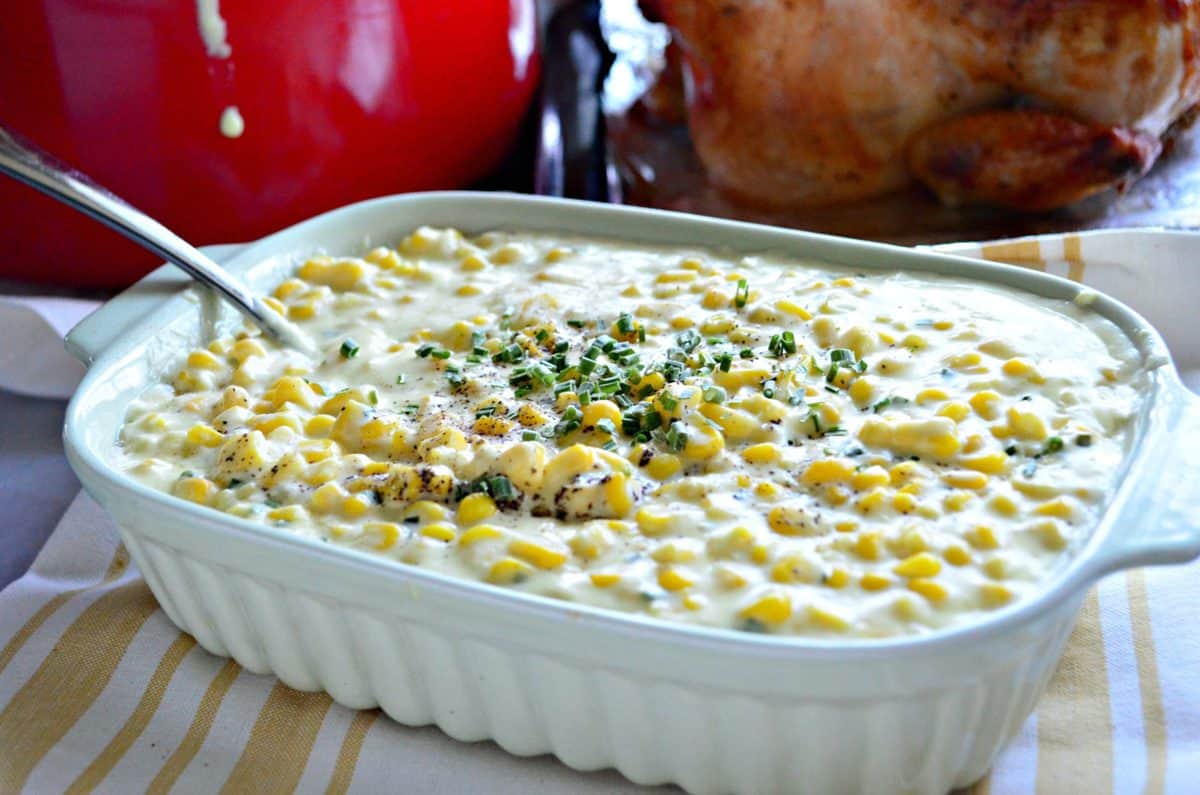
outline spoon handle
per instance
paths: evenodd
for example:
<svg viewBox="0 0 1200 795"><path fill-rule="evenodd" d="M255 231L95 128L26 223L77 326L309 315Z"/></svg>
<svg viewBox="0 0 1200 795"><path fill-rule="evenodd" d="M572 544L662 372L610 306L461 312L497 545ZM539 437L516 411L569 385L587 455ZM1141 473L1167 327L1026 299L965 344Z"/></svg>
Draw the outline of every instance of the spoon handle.
<svg viewBox="0 0 1200 795"><path fill-rule="evenodd" d="M80 211L120 233L169 262L181 268L193 278L217 291L247 317L280 342L305 350L310 347L292 325L277 315L240 281L194 247L161 224L77 172L0 127L0 171Z"/></svg>

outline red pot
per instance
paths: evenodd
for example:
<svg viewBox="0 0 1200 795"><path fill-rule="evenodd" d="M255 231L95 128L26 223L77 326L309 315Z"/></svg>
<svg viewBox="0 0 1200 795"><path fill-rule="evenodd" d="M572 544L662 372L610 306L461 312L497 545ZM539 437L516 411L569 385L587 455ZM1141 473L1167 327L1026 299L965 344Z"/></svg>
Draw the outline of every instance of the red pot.
<svg viewBox="0 0 1200 795"><path fill-rule="evenodd" d="M0 30L0 123L75 166L197 244L250 240L313 214L355 200L388 193L460 186L490 171L510 147L539 76L534 0L228 0L216 10L226 24L229 57L220 57L221 36L201 37L201 3L180 0L25 0L6 7ZM17 183L0 178L0 277L88 287L112 287L130 283L156 264L154 258L110 231ZM244 118L244 132L236 138L222 133L221 120L231 106Z"/></svg>

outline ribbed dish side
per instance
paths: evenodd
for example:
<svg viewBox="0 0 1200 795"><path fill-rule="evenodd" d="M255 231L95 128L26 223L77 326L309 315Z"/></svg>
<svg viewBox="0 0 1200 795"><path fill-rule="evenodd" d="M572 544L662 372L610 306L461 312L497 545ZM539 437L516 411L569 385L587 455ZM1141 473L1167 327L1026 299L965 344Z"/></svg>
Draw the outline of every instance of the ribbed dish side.
<svg viewBox="0 0 1200 795"><path fill-rule="evenodd" d="M454 739L469 741L491 738L512 754L531 755L549 752L581 771L614 767L635 783L676 783L695 793L806 791L828 793L942 793L980 778L1031 710L1051 674L1072 625L1071 615L1025 656L978 683L892 701L796 701L773 703L727 690L693 687L580 665L565 657L523 652L305 591L256 578L254 574L192 558L124 526L121 535L167 615L211 653L232 657L254 673L272 673L296 690L323 690L341 704L360 709L378 705L399 723L416 726L434 723Z"/></svg>

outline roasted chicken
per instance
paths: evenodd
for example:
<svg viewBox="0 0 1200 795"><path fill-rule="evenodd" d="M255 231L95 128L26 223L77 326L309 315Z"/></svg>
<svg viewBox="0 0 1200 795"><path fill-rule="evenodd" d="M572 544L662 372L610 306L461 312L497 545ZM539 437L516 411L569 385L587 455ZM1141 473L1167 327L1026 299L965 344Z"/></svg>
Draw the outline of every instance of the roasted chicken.
<svg viewBox="0 0 1200 795"><path fill-rule="evenodd" d="M887 193L919 179L947 203L987 203L1031 211L1059 207L1138 178L1154 163L1171 133L1189 121L1200 96L1197 60L1200 43L1200 10L1193 0L659 0L652 4L672 28L683 57L688 122L695 147L715 185L750 202L772 205L811 205L861 199Z"/></svg>

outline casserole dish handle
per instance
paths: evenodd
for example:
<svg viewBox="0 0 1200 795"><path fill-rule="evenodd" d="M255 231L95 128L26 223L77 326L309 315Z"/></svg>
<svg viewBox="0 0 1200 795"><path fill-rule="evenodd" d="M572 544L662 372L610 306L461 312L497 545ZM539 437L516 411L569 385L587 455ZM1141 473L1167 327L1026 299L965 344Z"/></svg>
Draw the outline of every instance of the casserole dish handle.
<svg viewBox="0 0 1200 795"><path fill-rule="evenodd" d="M1153 446L1142 455L1136 467L1125 476L1133 481L1112 512L1108 533L1094 559L1094 577L1111 571L1148 565L1186 563L1200 556L1200 398L1183 386L1172 367L1164 369L1163 400L1153 410L1145 439L1153 439Z"/></svg>
<svg viewBox="0 0 1200 795"><path fill-rule="evenodd" d="M159 306L167 299L195 283L174 265L163 265L103 305L75 326L65 337L66 350L85 365L90 366L127 328ZM244 246L237 244L201 246L200 250L219 264L223 264Z"/></svg>

